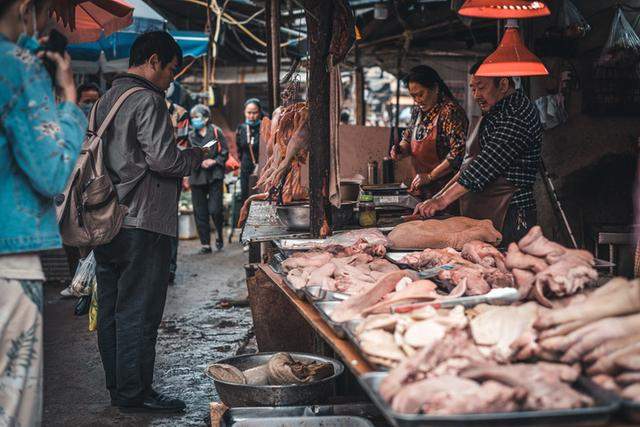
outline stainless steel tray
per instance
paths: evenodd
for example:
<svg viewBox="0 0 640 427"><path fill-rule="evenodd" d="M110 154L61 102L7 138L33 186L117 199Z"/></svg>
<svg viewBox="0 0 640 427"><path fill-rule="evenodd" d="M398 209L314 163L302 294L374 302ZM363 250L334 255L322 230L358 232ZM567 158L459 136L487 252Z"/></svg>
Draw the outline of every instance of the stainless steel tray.
<svg viewBox="0 0 640 427"><path fill-rule="evenodd" d="M366 419L353 416L318 416L308 417L303 416L299 417L272 417L250 418L238 421L231 425L235 427L375 427L372 423Z"/></svg>
<svg viewBox="0 0 640 427"><path fill-rule="evenodd" d="M322 318L331 328L336 335L342 339L346 338L345 330L342 323L335 322L329 318L330 314L341 301L316 301L311 303L316 309L319 313Z"/></svg>
<svg viewBox="0 0 640 427"><path fill-rule="evenodd" d="M334 292L325 290L319 285L313 285L309 286L305 286L303 289L304 295L306 300L310 303L325 301L343 301L348 299L349 295L338 292Z"/></svg>
<svg viewBox="0 0 640 427"><path fill-rule="evenodd" d="M345 425L366 426L371 426L368 420L373 420L378 421L384 418L376 406L371 403L351 403L347 404L324 405L296 406L262 407L249 407L231 408L226 411L221 421L221 427L229 427L243 424L236 424L247 421L276 418L280 421L292 417L303 417L304 421L311 423L306 425L314 426L317 419L325 419L329 417L349 418L355 423ZM362 420L367 420L367 424L362 423ZM284 425L292 425L288 423Z"/></svg>
<svg viewBox="0 0 640 427"><path fill-rule="evenodd" d="M576 389L589 395L596 400L596 406L588 408L559 410L468 414L452 415L404 414L393 411L377 392L379 385L387 373L369 373L357 378L365 391L391 424L396 427L415 426L443 427L458 426L564 426L570 425L591 426L607 424L611 416L619 408L619 402L612 398L612 394L596 386L586 378L582 378L574 385Z"/></svg>
<svg viewBox="0 0 640 427"><path fill-rule="evenodd" d="M628 400L622 400L621 402L620 411L619 411L626 420L630 422L635 423L636 425L640 424L640 403Z"/></svg>
<svg viewBox="0 0 640 427"><path fill-rule="evenodd" d="M367 353L363 351L362 347L360 346L360 342L355 333L356 327L363 321L361 320L357 319L346 322L343 327L346 337L358 351L363 358L377 371L381 372L385 372L389 370L389 368L385 366L381 365L370 359Z"/></svg>

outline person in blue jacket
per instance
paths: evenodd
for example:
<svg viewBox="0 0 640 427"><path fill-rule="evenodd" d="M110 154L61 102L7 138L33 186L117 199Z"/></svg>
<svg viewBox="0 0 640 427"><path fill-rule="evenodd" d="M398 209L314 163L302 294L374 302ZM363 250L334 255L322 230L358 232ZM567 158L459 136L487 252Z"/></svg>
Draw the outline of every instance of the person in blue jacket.
<svg viewBox="0 0 640 427"><path fill-rule="evenodd" d="M82 144L87 124L84 114L76 105L76 91L68 54L39 53L38 31L48 27L50 0L5 0L0 3L0 118L0 239L0 425L32 426L40 425L42 414L42 334L43 272L38 255L39 251L62 247L54 206L54 196L62 192L74 166ZM42 63L44 55L57 65L53 83ZM54 82L57 90L54 94Z"/></svg>

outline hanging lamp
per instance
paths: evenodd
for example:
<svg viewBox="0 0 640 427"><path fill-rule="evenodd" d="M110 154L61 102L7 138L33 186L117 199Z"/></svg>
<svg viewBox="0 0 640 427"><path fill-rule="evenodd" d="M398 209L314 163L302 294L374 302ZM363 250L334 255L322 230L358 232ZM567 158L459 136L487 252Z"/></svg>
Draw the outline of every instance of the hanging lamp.
<svg viewBox="0 0 640 427"><path fill-rule="evenodd" d="M540 17L550 15L550 11L544 2L540 1L512 0L467 0L459 10L458 14L468 17L500 19L507 19L512 18L516 19Z"/></svg>
<svg viewBox="0 0 640 427"><path fill-rule="evenodd" d="M497 77L536 76L549 75L548 71L540 59L527 49L519 33L517 21L510 18L507 22L504 35L497 49L489 56L484 61L475 74L476 76L489 77Z"/></svg>

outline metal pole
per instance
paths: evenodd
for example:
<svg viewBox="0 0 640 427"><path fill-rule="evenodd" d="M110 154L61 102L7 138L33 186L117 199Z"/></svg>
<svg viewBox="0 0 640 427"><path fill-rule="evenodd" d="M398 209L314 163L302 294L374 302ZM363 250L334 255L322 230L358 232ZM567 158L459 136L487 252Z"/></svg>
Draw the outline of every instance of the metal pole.
<svg viewBox="0 0 640 427"><path fill-rule="evenodd" d="M280 84L279 80L280 76L280 41L279 37L280 31L280 0L266 0L265 8L266 18L266 31L268 48L267 50L268 98L269 107L271 111L275 110L280 104Z"/></svg>
<svg viewBox="0 0 640 427"><path fill-rule="evenodd" d="M355 108L354 109L356 125L364 125L366 117L366 107L364 99L364 84L365 86L363 68L361 64L361 49L356 45L355 52L355 63L356 65L354 75Z"/></svg>
<svg viewBox="0 0 640 427"><path fill-rule="evenodd" d="M556 209L559 213L563 222L565 229L572 243L573 247L577 249L578 245L567 217L560 201L557 195L554 185L543 161L541 160L540 164L540 168L550 200Z"/></svg>

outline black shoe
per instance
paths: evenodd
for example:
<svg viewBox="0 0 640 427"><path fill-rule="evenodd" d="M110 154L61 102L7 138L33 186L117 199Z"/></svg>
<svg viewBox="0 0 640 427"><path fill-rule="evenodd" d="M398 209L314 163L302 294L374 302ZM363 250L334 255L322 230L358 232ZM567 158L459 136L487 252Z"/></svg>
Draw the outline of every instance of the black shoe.
<svg viewBox="0 0 640 427"><path fill-rule="evenodd" d="M186 409L186 405L182 400L169 397L160 393L154 391L145 399L141 405L131 406L120 406L119 409L123 412L127 413L142 412L174 413L182 412Z"/></svg>
<svg viewBox="0 0 640 427"><path fill-rule="evenodd" d="M199 254L208 254L212 253L212 249L211 246L202 246L202 247L199 252Z"/></svg>
<svg viewBox="0 0 640 427"><path fill-rule="evenodd" d="M223 239L217 239L216 242L216 247L218 251L221 251L223 249L224 245Z"/></svg>

